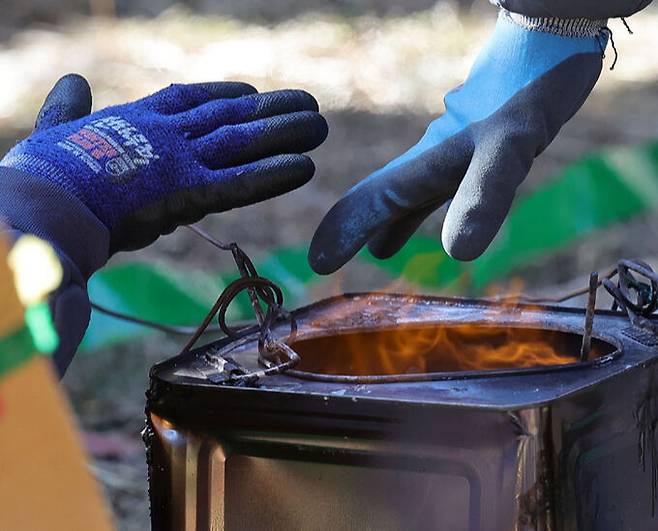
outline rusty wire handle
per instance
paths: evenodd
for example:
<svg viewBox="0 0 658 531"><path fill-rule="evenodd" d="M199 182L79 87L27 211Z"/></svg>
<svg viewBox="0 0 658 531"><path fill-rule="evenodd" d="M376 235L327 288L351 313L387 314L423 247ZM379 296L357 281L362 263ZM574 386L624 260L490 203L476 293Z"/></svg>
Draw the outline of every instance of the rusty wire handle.
<svg viewBox="0 0 658 531"><path fill-rule="evenodd" d="M252 261L234 241L228 244L214 238L196 225L190 225L186 227L222 251L230 251L241 276L229 284L222 292L198 328L183 348L181 353L189 352L206 330L213 319L217 316L219 327L232 342L227 346L229 350L243 338L254 333L258 332L259 363L266 369L231 376L230 381L252 381L261 377L279 373L294 367L300 362L300 356L288 345L296 338L297 326L294 316L283 307L283 293L280 287L271 281L259 275ZM228 325L226 321L228 309L237 296L245 290L248 292L252 308L258 322L258 326L238 329ZM282 341L273 335L272 328L282 318L290 322L290 331L286 339ZM282 360L276 354L283 354L286 359ZM261 301L264 303L267 311L263 312Z"/></svg>
<svg viewBox="0 0 658 531"><path fill-rule="evenodd" d="M658 276L649 265L640 260L626 260L619 260L617 271L618 279L616 284L609 279L604 280L603 286L613 298L613 309L620 309L626 313L632 325L658 335L658 326L655 322L651 321L651 317L658 308ZM633 291L636 297L632 296Z"/></svg>
<svg viewBox="0 0 658 531"><path fill-rule="evenodd" d="M215 238L197 225L192 224L185 227L190 230L214 246L221 250L227 251L231 252L241 277L245 278L258 276L256 269L253 263L246 253L238 246L236 242L226 243ZM264 316L255 289L252 287L247 289L252 307L256 315L259 325L263 326Z"/></svg>
<svg viewBox="0 0 658 531"><path fill-rule="evenodd" d="M298 353L287 344L281 341L276 341L271 347L282 353L287 357L287 361L282 361L278 360L276 364L259 355L259 363L265 367L264 369L234 376L230 379L235 382L245 381L249 381L260 378L280 374L297 366L301 359Z"/></svg>
<svg viewBox="0 0 658 531"><path fill-rule="evenodd" d="M616 305L625 310L630 309L635 313L647 317L655 312L658 307L658 275L644 261L623 259L619 261L617 268L618 281L616 285L609 281L604 283L605 288L613 297ZM640 277L639 281L632 273L636 274ZM632 292L636 293L636 297L632 298ZM642 282L642 278L648 282Z"/></svg>

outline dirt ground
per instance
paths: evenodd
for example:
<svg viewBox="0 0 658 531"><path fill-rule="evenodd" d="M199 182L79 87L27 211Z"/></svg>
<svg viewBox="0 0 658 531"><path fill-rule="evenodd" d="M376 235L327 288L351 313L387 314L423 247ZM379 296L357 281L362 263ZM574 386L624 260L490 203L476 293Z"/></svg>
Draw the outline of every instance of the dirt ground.
<svg viewBox="0 0 658 531"><path fill-rule="evenodd" d="M430 120L442 111L441 95L461 81L494 22L495 14L484 2L454 4L415 0L407 4L382 0L315 2L297 0L230 2L202 0L171 8L167 2L140 9L137 3L111 3L125 18L62 17L59 12L38 20L18 7L0 35L0 71L4 72L0 93L0 147L3 151L27 133L48 86L66 71L80 71L91 80L98 108L137 97L171 82L228 78L249 80L262 90L292 86L307 88L318 97L330 125L330 138L314 155L318 173L311 183L286 197L208 218L203 225L219 237L237 240L256 259L274 248L308 241L323 214L348 187L416 142ZM148 368L155 362L173 355L180 347L180 339L154 336L149 339L78 357L63 380L94 454L93 470L109 495L119 530L145 530L149 528L144 459L139 433L143 426L144 392L148 383ZM537 162L520 194L527 193L568 163L602 147L640 143L658 136L658 33L658 12L652 9L629 20L635 35L628 35L620 22L611 23L620 57L614 71L605 70L592 97ZM622 227L608 229L516 273L530 290L549 290L597 268L602 269L621 256L654 256L658 214L649 214ZM111 261L134 260L184 264L197 268L228 267L230 263L181 230L142 251L114 257ZM341 289L377 289L381 280L352 263L341 274ZM441 213L437 213L420 230L435 235L440 229ZM76 10L83 14L90 4L80 1ZM102 10L103 2L90 2Z"/></svg>

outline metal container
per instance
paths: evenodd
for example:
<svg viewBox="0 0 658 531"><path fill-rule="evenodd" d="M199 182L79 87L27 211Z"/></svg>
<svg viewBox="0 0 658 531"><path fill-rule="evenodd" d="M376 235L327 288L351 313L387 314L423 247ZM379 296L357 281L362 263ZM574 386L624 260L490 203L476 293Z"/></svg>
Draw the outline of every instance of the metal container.
<svg viewBox="0 0 658 531"><path fill-rule="evenodd" d="M565 308L499 304L470 300L366 294L331 299L294 312L299 330L295 345L303 359L298 371L260 379L257 388L215 384L213 376L225 368L217 356L226 343L215 343L153 367L148 395L146 440L148 448L152 521L155 530L512 530L645 530L658 528L654 518L658 475L655 434L658 412L656 358L658 342L654 336L631 327L627 318L618 312L596 312L589 360L578 361L585 311ZM367 334L358 356L367 361L398 331L404 343L429 330L452 330L459 342L466 323L488 342L499 333L508 341L549 343L570 358L559 364L465 370L462 365L445 367L426 356L421 368L408 361L393 367L402 373L381 384L376 363L355 365L345 354L346 338ZM257 369L257 337L253 337L230 354L234 360L246 368ZM464 356L470 347L464 339Z"/></svg>

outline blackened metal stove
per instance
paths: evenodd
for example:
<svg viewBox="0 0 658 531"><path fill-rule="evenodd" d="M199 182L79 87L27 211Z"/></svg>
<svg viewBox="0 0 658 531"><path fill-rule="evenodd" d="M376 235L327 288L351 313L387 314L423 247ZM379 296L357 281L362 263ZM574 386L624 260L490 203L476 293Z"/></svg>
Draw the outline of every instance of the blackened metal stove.
<svg viewBox="0 0 658 531"><path fill-rule="evenodd" d="M217 356L228 348L226 340L206 346L153 367L148 397L146 438L148 447L153 529L159 530L500 530L523 529L644 530L658 528L654 515L657 474L655 430L658 414L655 335L630 326L628 318L619 312L596 311L588 359L579 361L585 310L440 298L366 294L331 299L294 312L299 331L293 347L303 358L296 370L261 379L256 386L216 385L232 364ZM447 343L461 351L463 359L471 359L478 346L515 343L529 347L530 353L547 348L560 356L529 358L513 367L499 361L471 366L444 360ZM258 370L258 338L256 334L233 349L230 356L245 370ZM408 344L423 355L409 356ZM280 324L278 332L285 336L287 324Z"/></svg>

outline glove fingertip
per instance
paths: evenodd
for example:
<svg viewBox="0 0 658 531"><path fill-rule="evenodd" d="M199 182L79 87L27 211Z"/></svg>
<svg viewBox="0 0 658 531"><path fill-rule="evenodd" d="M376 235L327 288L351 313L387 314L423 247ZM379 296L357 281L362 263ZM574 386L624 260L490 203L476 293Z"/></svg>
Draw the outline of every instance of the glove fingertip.
<svg viewBox="0 0 658 531"><path fill-rule="evenodd" d="M309 111L319 112L320 108L317 99L313 95L308 92L300 89L296 91L298 100L305 110L311 110Z"/></svg>
<svg viewBox="0 0 658 531"><path fill-rule="evenodd" d="M83 101L91 103L91 88L86 78L80 74L72 72L74 73L69 73L61 77L57 82L51 92L55 91L55 89L60 92L65 92L74 93Z"/></svg>
<svg viewBox="0 0 658 531"><path fill-rule="evenodd" d="M488 246L490 242L483 239L480 231L475 230L467 225L459 228L458 230L451 228L449 224L444 224L441 237L444 249L449 256L460 261L471 261L481 256Z"/></svg>
<svg viewBox="0 0 658 531"><path fill-rule="evenodd" d="M334 273L344 265L350 258L343 259L340 252L338 239L340 231L334 225L330 218L331 212L322 220L312 239L307 256L309 264L315 273L322 275L328 275Z"/></svg>
<svg viewBox="0 0 658 531"><path fill-rule="evenodd" d="M280 128L280 134L295 139L295 143L299 151L304 152L312 150L320 146L328 137L329 127L327 122L323 115L314 111L301 111L278 117L273 121L279 121L282 125L286 124L288 126Z"/></svg>
<svg viewBox="0 0 658 531"><path fill-rule="evenodd" d="M257 108L256 115L258 118L301 111L310 111L319 112L319 105L315 97L305 90L297 89L283 89L281 90L259 93L253 97L257 103Z"/></svg>
<svg viewBox="0 0 658 531"><path fill-rule="evenodd" d="M328 123L323 115L318 113L318 146L324 142L328 136L329 132L329 127Z"/></svg>
<svg viewBox="0 0 658 531"><path fill-rule="evenodd" d="M300 187L308 183L314 176L316 169L314 162L309 156L302 154L288 154L274 157L271 160L276 160L275 167L280 168L280 173L286 177L283 180L284 185L281 189L289 188L284 191L291 191Z"/></svg>
<svg viewBox="0 0 658 531"><path fill-rule="evenodd" d="M324 252L312 243L309 249L308 256L308 263L314 272L320 275L328 275L334 273L340 268L342 264L337 266L327 258Z"/></svg>
<svg viewBox="0 0 658 531"><path fill-rule="evenodd" d="M281 149L290 149L300 153L310 151L321 145L327 138L329 131L329 127L325 118L318 112L304 110L275 116L264 121L266 132L262 140L269 145L279 144Z"/></svg>
<svg viewBox="0 0 658 531"><path fill-rule="evenodd" d="M255 87L248 83L236 81L224 81L220 82L209 82L197 83L194 85L205 90L213 96L217 98L235 98L258 93L258 91Z"/></svg>
<svg viewBox="0 0 658 531"><path fill-rule="evenodd" d="M86 79L81 75L76 73L69 73L58 80L47 96L36 120L35 129L40 130L78 119L87 115L91 112L92 102L92 94L90 86Z"/></svg>

